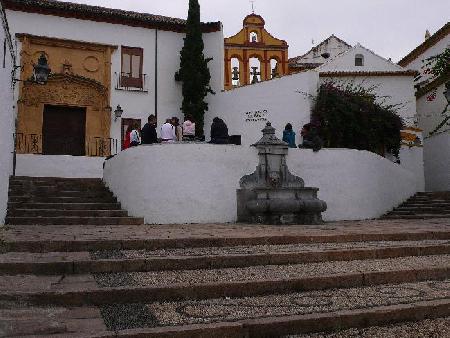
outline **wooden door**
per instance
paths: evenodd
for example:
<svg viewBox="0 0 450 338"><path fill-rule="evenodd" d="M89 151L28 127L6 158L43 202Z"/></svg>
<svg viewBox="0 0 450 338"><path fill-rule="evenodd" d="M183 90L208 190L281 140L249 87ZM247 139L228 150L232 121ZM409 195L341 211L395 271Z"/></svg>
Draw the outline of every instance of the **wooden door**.
<svg viewBox="0 0 450 338"><path fill-rule="evenodd" d="M43 141L43 155L63 155L84 156L86 152L85 150L86 108L45 105L43 117L43 126L42 131Z"/></svg>

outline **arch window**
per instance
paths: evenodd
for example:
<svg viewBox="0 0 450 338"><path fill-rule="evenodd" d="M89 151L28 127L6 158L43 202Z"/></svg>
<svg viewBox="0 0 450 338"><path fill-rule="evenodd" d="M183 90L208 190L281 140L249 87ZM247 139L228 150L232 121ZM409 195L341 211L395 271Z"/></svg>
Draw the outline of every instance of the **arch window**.
<svg viewBox="0 0 450 338"><path fill-rule="evenodd" d="M355 66L364 66L364 56L361 54L356 54L355 57Z"/></svg>
<svg viewBox="0 0 450 338"><path fill-rule="evenodd" d="M255 57L253 57L249 59L249 83L253 84L256 83L261 82L261 63L259 59Z"/></svg>
<svg viewBox="0 0 450 338"><path fill-rule="evenodd" d="M238 58L235 57L231 59L231 73L232 85L233 87L238 86L240 86L240 75L241 77L240 70L240 63Z"/></svg>
<svg viewBox="0 0 450 338"><path fill-rule="evenodd" d="M273 58L270 61L270 70L271 68L270 78L274 78L280 75L279 64L277 59Z"/></svg>

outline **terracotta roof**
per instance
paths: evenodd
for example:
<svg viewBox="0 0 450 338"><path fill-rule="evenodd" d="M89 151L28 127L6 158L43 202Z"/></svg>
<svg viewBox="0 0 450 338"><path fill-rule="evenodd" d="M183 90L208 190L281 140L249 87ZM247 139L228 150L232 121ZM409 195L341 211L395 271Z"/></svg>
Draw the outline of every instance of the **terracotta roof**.
<svg viewBox="0 0 450 338"><path fill-rule="evenodd" d="M186 20L144 13L135 12L89 5L50 0L3 0L5 8L11 10L49 15L101 22L105 22L130 26L178 32L185 32ZM221 30L221 22L202 23L203 32L213 32Z"/></svg>
<svg viewBox="0 0 450 338"><path fill-rule="evenodd" d="M292 63L296 63L305 56L311 52L317 49L324 44L329 40L333 38L334 38L340 42L351 48L352 48L352 46L348 44L348 43L332 34L331 36L324 40L320 43L312 48L304 54L296 57L291 58L288 60L290 64Z"/></svg>
<svg viewBox="0 0 450 338"><path fill-rule="evenodd" d="M319 75L321 77L336 77L359 76L416 76L418 72L411 70L406 70L402 71L338 71L320 72Z"/></svg>
<svg viewBox="0 0 450 338"><path fill-rule="evenodd" d="M400 66L404 67L413 61L428 49L435 45L437 43L449 34L450 34L450 22L448 22L445 25L429 38L398 62Z"/></svg>

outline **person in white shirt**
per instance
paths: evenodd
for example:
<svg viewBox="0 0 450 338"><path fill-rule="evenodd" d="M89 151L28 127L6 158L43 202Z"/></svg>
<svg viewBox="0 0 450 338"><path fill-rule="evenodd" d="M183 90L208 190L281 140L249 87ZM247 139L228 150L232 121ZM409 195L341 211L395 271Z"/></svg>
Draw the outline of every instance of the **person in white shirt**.
<svg viewBox="0 0 450 338"><path fill-rule="evenodd" d="M161 142L164 143L171 143L175 141L176 140L175 127L172 125L171 120L172 119L167 119L165 123L161 126L161 134L160 132Z"/></svg>
<svg viewBox="0 0 450 338"><path fill-rule="evenodd" d="M140 134L139 132L139 128L138 124L135 124L130 134L130 147L134 147L139 145L141 142Z"/></svg>

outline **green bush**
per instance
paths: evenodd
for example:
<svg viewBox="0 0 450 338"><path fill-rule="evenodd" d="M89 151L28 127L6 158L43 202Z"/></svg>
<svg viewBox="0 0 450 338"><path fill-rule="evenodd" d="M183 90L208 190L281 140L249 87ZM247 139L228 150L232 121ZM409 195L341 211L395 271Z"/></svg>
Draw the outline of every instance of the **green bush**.
<svg viewBox="0 0 450 338"><path fill-rule="evenodd" d="M398 158L401 140L400 132L403 126L403 120L397 115L395 106L382 105L378 103L372 89L368 89L352 85L340 86L332 82L321 84L312 117L312 123L319 125L319 134L323 138L325 147L334 148L349 148L369 151L384 155L385 151L389 152Z"/></svg>

